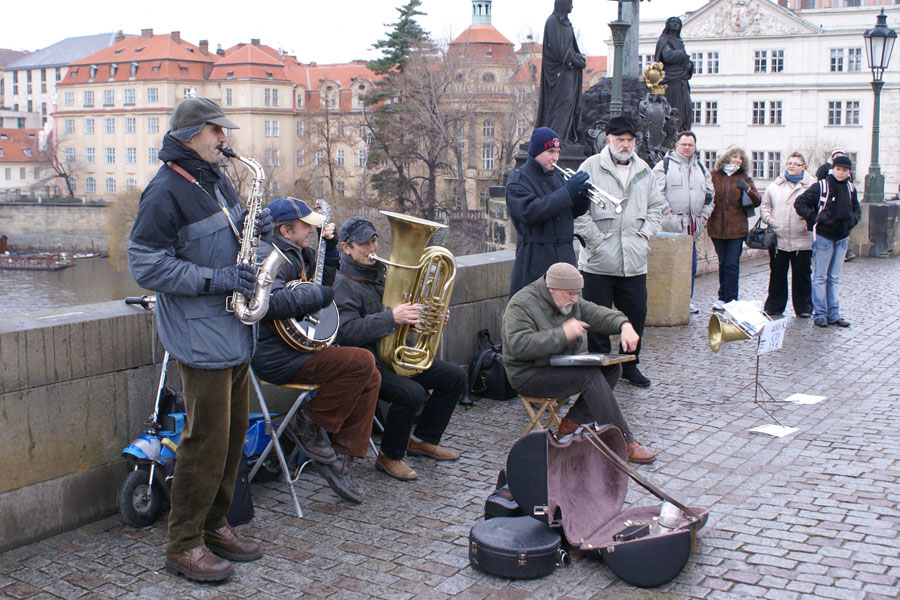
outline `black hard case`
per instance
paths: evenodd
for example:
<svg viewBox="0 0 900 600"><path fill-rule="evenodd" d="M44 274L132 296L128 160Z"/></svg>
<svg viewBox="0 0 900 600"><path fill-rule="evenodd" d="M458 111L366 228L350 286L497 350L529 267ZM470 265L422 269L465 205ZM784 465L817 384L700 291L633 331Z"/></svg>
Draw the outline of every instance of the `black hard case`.
<svg viewBox="0 0 900 600"><path fill-rule="evenodd" d="M469 556L471 566L479 570L497 576L513 579L527 579L543 577L553 572L561 558L560 551L561 539L559 533L544 522L528 516L497 517L475 524L470 533Z"/></svg>
<svg viewBox="0 0 900 600"><path fill-rule="evenodd" d="M650 521L659 513L659 504L622 509L627 489L628 476L590 443L589 436L596 435L621 459L626 460L626 446L623 435L617 427L609 425L595 430L582 429L559 441L548 431L532 432L519 439L509 453L506 471L509 487L514 498L524 512L555 526L561 526L566 540L573 546L587 552L597 552L616 575L625 581L639 587L654 587L670 581L682 571L692 553L695 532L705 524L709 514L707 509L690 507L698 519L687 517L673 530L627 541L615 541L612 536L626 528L625 521Z"/></svg>

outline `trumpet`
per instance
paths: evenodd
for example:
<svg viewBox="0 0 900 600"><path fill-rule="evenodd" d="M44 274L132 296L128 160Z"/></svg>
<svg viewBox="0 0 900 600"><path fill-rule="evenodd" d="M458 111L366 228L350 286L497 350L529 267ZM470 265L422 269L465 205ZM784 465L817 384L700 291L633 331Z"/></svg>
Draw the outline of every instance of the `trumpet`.
<svg viewBox="0 0 900 600"><path fill-rule="evenodd" d="M592 182L588 181L589 188L588 192L588 196L591 201L602 209L606 209L606 201L612 202L615 207L615 211L618 215L623 210L621 205L625 198L620 199L597 187ZM561 172L567 182L576 172L561 166L558 163L553 166Z"/></svg>

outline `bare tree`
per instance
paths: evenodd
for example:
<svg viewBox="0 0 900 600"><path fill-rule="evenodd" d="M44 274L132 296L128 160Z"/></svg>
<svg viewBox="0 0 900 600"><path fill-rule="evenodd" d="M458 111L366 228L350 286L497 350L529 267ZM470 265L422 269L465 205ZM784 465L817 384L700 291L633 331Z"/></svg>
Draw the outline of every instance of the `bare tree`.
<svg viewBox="0 0 900 600"><path fill-rule="evenodd" d="M68 197L75 197L75 181L81 169L80 164L75 161L74 148L68 148L64 146L65 139L59 136L55 131L51 131L44 139L35 141L33 152L49 166L48 175L38 179L33 187L39 187L57 179L62 179Z"/></svg>

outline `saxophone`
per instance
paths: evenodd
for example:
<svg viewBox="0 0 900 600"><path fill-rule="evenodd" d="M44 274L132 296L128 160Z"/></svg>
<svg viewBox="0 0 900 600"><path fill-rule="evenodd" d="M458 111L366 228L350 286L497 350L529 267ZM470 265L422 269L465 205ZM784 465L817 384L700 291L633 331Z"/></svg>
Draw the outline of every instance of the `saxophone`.
<svg viewBox="0 0 900 600"><path fill-rule="evenodd" d="M397 374L406 377L413 376L430 368L437 354L446 312L449 305L456 274L456 263L452 253L445 248L438 246L424 247L434 232L446 226L424 219L383 211L391 224L392 241L388 260L371 253L370 258L387 265L382 304L391 308L403 302L417 304L421 307L418 325L401 325L390 335L379 341L379 358Z"/></svg>
<svg viewBox="0 0 900 600"><path fill-rule="evenodd" d="M273 250L256 272L256 287L252 299L235 291L226 304L226 309L234 314L244 324L251 325L264 317L268 309L272 285L277 272L288 260L280 250L273 244ZM256 267L260 236L258 225L259 214L262 209L262 183L265 179L265 174L260 164L253 159L237 155L231 148L221 148L222 154L229 158L236 158L252 171L253 179L250 195L247 202L248 213L245 219L240 241L241 245L237 258L237 264L246 264Z"/></svg>

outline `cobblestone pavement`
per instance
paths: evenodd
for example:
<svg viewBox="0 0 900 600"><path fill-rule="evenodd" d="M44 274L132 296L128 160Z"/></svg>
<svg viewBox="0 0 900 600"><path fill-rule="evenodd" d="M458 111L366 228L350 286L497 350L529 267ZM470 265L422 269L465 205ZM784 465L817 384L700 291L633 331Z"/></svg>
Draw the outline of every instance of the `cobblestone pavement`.
<svg viewBox="0 0 900 600"><path fill-rule="evenodd" d="M422 458L409 459L421 478L402 484L374 471L372 458L354 465L354 474L366 497L361 507L337 499L317 473L305 474L298 488L306 517L296 520L285 485L253 484L256 518L240 531L263 542L267 555L259 561L237 565L233 580L220 585L194 584L164 573L164 526L135 530L114 517L0 555L0 596L16 598L446 598L771 598L885 599L900 597L900 563L898 535L900 492L900 415L897 408L900 325L900 261L859 259L844 266L841 287L844 316L854 324L850 330L817 328L788 311L785 349L761 357L762 384L779 400L796 391L828 397L818 405L769 404L776 418L800 431L780 439L747 431L770 421L753 403L754 344L734 341L713 355L706 342L706 326L717 283L715 274L699 278L695 301L704 310L686 327L648 329L641 368L655 383L646 391L622 383L616 392L634 432L643 443L660 454L656 463L638 468L654 482L688 503L710 507L711 515L686 570L675 581L654 590L638 590L617 580L598 559L584 558L544 579L513 582L481 574L468 566L467 541L508 450L526 422L521 403L481 400L470 410L457 409L444 443L464 454L458 463L438 463ZM763 300L767 283L767 266L758 262L742 266L742 298ZM632 483L626 501L651 505L655 500Z"/></svg>

